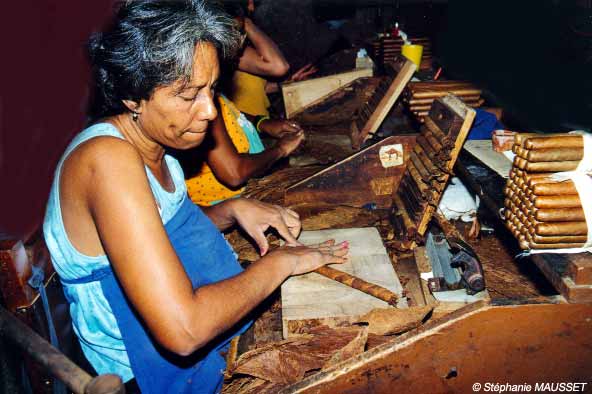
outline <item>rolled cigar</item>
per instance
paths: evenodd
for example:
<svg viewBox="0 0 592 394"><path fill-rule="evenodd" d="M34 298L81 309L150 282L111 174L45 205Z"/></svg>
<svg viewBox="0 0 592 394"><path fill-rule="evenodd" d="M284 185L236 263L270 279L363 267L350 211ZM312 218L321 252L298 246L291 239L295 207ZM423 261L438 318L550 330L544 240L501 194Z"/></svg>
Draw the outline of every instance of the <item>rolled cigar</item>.
<svg viewBox="0 0 592 394"><path fill-rule="evenodd" d="M553 179L552 176L553 173L540 173L538 174L532 174L532 176L528 177L527 180L527 186L532 189L535 185L545 183L557 183L558 181ZM540 175L541 176L536 176L536 175Z"/></svg>
<svg viewBox="0 0 592 394"><path fill-rule="evenodd" d="M520 157L526 160L527 158L528 151L525 149L519 146L514 146L513 148L513 152Z"/></svg>
<svg viewBox="0 0 592 394"><path fill-rule="evenodd" d="M553 136L541 137L543 136L535 137L531 137L526 139L523 144L526 149L533 150L553 148L583 148L583 137L580 135L566 135L560 136L557 135Z"/></svg>
<svg viewBox="0 0 592 394"><path fill-rule="evenodd" d="M588 230L587 225L585 221L576 221L572 222L545 222L539 223L535 225L535 234L542 236L556 236L571 235L569 236L578 235L587 235Z"/></svg>
<svg viewBox="0 0 592 394"><path fill-rule="evenodd" d="M459 96L481 96L481 90L475 89L449 89L442 91L431 91L413 92L413 99L418 99L433 98L433 99L446 96L450 93Z"/></svg>
<svg viewBox="0 0 592 394"><path fill-rule="evenodd" d="M391 291L385 288L368 282L349 274L326 266L316 269L315 272L326 277L346 285L382 300L393 306L396 305L398 299L398 295Z"/></svg>
<svg viewBox="0 0 592 394"><path fill-rule="evenodd" d="M434 98L430 98L420 99L412 98L408 101L410 106L417 105L423 105L427 104L431 105L434 100ZM480 100L480 96L476 95L474 96L466 96L461 98L464 102L471 101L475 101L475 102Z"/></svg>
<svg viewBox="0 0 592 394"><path fill-rule="evenodd" d="M415 168L412 164L408 162L407 165L407 170L422 195L426 195L428 193L429 189L428 185L422 180L421 176Z"/></svg>
<svg viewBox="0 0 592 394"><path fill-rule="evenodd" d="M411 152L410 157L410 161L408 162L408 166L414 166L417 171L420 175L422 179L424 182L428 182L431 180L431 176L430 172L426 169L424 165L419 158L415 152Z"/></svg>
<svg viewBox="0 0 592 394"><path fill-rule="evenodd" d="M524 153L526 153L526 159L531 162L542 162L565 161L581 161L584 155L583 148L546 148L548 149L528 150L524 150Z"/></svg>
<svg viewBox="0 0 592 394"><path fill-rule="evenodd" d="M445 144L445 141L448 141L447 135L443 132L437 124L430 118L426 119L425 124L429 130L434 136L437 140L438 140L443 144Z"/></svg>
<svg viewBox="0 0 592 394"><path fill-rule="evenodd" d="M557 249L578 248L583 247L585 243L567 243L545 244L541 244L533 242L528 242L528 248L525 249Z"/></svg>
<svg viewBox="0 0 592 394"><path fill-rule="evenodd" d="M514 136L514 144L522 147L526 139L539 135L541 134L533 133L519 133Z"/></svg>
<svg viewBox="0 0 592 394"><path fill-rule="evenodd" d="M532 190L533 194L537 196L567 195L574 195L578 194L577 190L572 180L567 181L554 183L541 183L533 185L529 190Z"/></svg>
<svg viewBox="0 0 592 394"><path fill-rule="evenodd" d="M526 171L533 172L552 172L571 171L576 169L580 161L569 161L547 162L537 162L533 163L525 161L524 168Z"/></svg>
<svg viewBox="0 0 592 394"><path fill-rule="evenodd" d="M405 205L398 193L395 193L393 197L394 203L399 209L400 214L409 237L413 236L415 232L415 223L411 219L409 215L405 209Z"/></svg>
<svg viewBox="0 0 592 394"><path fill-rule="evenodd" d="M535 210L534 217L537 220L543 222L555 222L578 221L585 221L585 217L584 212L582 208L563 208L559 209L539 209Z"/></svg>
<svg viewBox="0 0 592 394"><path fill-rule="evenodd" d="M584 243L588 240L586 235L562 236L541 236L536 234L532 236L532 242L543 244L555 243Z"/></svg>
<svg viewBox="0 0 592 394"><path fill-rule="evenodd" d="M519 156L515 156L514 159L513 165L523 170L527 168L526 167L527 161Z"/></svg>
<svg viewBox="0 0 592 394"><path fill-rule="evenodd" d="M581 208L582 206L580 199L578 195L561 195L559 196L535 196L533 201L534 207L539 208Z"/></svg>
<svg viewBox="0 0 592 394"><path fill-rule="evenodd" d="M442 181L446 175L443 171L437 164L433 162L422 148L420 144L415 144L413 152L417 154L418 157L421 161L426 169L430 172L431 176L438 179Z"/></svg>

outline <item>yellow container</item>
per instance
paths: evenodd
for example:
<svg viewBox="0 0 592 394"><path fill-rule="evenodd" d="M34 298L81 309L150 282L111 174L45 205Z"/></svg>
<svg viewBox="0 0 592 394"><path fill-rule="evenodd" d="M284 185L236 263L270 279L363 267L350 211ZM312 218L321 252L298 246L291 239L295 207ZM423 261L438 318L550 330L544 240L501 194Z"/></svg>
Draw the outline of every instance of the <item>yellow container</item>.
<svg viewBox="0 0 592 394"><path fill-rule="evenodd" d="M421 45L403 45L402 48L401 52L403 56L410 60L417 65L417 69L421 68L420 67L423 50L423 46Z"/></svg>

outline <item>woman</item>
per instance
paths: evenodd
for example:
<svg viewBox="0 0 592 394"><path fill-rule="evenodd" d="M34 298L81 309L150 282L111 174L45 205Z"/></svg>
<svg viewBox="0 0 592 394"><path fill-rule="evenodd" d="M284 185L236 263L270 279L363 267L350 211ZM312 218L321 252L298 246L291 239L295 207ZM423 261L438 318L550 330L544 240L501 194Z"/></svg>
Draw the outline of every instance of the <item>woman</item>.
<svg viewBox="0 0 592 394"><path fill-rule="evenodd" d="M295 212L251 200L235 199L201 211L186 196L183 173L178 163L165 149L188 149L201 144L210 123L217 115L213 99L218 73L218 55L228 56L236 46L236 33L227 17L198 0L127 1L122 4L110 29L90 41L90 54L96 77L98 121L75 137L58 164L48 204L44 226L45 239L69 301L74 328L87 358L98 373L118 373L125 382L134 379L143 393L214 392L220 390L224 360L220 355L231 337L246 327L246 315L289 276L310 271L325 264L344 262L348 246L327 243L313 247L300 246L295 238L301 226ZM257 242L263 257L243 272L219 230L239 224ZM290 246L268 253L264 232L273 226Z"/></svg>
<svg viewBox="0 0 592 394"><path fill-rule="evenodd" d="M304 138L304 132L298 127L292 126L295 130L285 131L281 134L277 128L279 138L272 148L265 149L253 124L223 95L218 95L218 116L211 124L207 141L198 151L194 150L184 152L181 162L187 176L186 183L189 196L193 202L201 206L210 206L230 198L238 196L243 192L245 183L252 177L262 175L277 161L288 156L300 145ZM268 120L262 123L277 122Z"/></svg>

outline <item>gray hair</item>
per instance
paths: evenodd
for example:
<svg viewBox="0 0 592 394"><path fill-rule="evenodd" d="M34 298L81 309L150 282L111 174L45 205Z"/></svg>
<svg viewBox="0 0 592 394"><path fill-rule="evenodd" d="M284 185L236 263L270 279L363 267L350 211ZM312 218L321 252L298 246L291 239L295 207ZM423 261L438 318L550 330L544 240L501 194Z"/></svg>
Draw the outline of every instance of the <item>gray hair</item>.
<svg viewBox="0 0 592 394"><path fill-rule="evenodd" d="M89 41L89 53L95 77L96 88L94 102L91 108L91 116L95 118L119 114L128 110L121 101L148 99L157 87L169 85L180 80L184 83L188 82L192 74L194 50L197 43L212 43L223 61L235 56L239 43L239 34L232 19L219 8L203 0L129 0L121 4L111 27L103 33L94 34Z"/></svg>

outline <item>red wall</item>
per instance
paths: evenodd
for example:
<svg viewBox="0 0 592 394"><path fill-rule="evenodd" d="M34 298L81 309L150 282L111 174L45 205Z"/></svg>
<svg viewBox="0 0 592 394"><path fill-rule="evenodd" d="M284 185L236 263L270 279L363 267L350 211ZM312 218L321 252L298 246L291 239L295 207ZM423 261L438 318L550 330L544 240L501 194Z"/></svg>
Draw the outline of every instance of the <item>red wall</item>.
<svg viewBox="0 0 592 394"><path fill-rule="evenodd" d="M41 224L55 165L70 138L84 126L86 102L88 97L89 69L86 59L84 46L90 32L100 30L112 13L114 0L24 0L4 2L0 9L0 219L0 232L24 238Z"/></svg>

